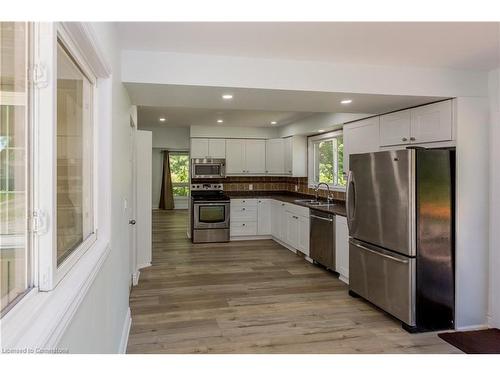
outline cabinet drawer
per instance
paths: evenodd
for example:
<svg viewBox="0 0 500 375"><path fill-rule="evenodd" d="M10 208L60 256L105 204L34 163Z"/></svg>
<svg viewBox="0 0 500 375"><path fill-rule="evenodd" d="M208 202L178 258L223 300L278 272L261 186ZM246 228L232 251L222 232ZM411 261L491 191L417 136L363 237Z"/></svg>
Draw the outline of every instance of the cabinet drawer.
<svg viewBox="0 0 500 375"><path fill-rule="evenodd" d="M236 220L240 220L257 221L257 206L237 206L231 205L230 216L231 221Z"/></svg>
<svg viewBox="0 0 500 375"><path fill-rule="evenodd" d="M236 206L256 207L257 207L258 199L255 199L252 198L248 199L231 199L231 207Z"/></svg>
<svg viewBox="0 0 500 375"><path fill-rule="evenodd" d="M300 216L309 217L309 208L293 204L287 203L286 202L285 210L295 215Z"/></svg>
<svg viewBox="0 0 500 375"><path fill-rule="evenodd" d="M231 221L230 228L230 235L233 236L253 236L257 235L257 222L255 221Z"/></svg>

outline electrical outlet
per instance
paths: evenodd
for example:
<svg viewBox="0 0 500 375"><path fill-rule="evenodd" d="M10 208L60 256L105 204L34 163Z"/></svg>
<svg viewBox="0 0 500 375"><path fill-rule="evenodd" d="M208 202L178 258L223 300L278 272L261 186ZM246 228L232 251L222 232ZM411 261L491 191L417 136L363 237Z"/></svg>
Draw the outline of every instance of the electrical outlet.
<svg viewBox="0 0 500 375"><path fill-rule="evenodd" d="M253 184L249 184L249 190L253 190Z"/></svg>
<svg viewBox="0 0 500 375"><path fill-rule="evenodd" d="M295 185L295 192L298 192L298 185Z"/></svg>

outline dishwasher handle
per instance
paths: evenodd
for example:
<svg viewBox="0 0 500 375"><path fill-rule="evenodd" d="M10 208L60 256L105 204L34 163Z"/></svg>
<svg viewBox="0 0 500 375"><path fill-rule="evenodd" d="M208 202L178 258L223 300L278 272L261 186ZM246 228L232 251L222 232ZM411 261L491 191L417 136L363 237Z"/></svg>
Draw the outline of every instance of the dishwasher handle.
<svg viewBox="0 0 500 375"><path fill-rule="evenodd" d="M332 222L333 222L333 219L331 218L327 218L318 216L311 214L310 213L310 218L313 218L325 221Z"/></svg>

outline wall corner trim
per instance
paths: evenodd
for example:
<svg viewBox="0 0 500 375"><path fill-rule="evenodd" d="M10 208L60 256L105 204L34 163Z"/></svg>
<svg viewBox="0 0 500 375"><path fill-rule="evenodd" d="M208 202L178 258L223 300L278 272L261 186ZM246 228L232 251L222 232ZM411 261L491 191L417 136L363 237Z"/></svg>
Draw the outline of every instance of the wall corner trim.
<svg viewBox="0 0 500 375"><path fill-rule="evenodd" d="M128 307L123 326L122 334L120 342L119 353L120 354L126 354L126 350L127 348L130 331L132 322L131 313L130 307Z"/></svg>

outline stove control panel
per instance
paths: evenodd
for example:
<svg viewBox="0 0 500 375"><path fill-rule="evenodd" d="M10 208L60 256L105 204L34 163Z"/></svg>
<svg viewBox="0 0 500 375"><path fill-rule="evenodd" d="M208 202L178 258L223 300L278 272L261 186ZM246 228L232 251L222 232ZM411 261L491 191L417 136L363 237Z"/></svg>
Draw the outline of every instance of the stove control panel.
<svg viewBox="0 0 500 375"><path fill-rule="evenodd" d="M223 184L218 184L202 183L199 183L195 184L191 184L190 188L192 192L193 191L222 191L223 189Z"/></svg>

